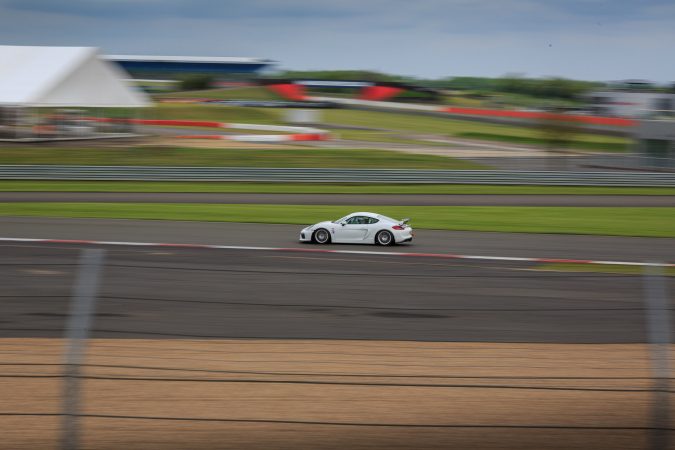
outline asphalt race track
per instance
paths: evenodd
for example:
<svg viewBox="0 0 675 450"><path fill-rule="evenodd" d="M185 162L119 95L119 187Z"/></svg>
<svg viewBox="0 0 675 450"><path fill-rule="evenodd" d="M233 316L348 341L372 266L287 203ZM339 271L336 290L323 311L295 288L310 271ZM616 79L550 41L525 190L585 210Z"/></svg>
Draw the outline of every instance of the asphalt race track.
<svg viewBox="0 0 675 450"><path fill-rule="evenodd" d="M101 303L96 322L96 338L174 338L355 339L489 342L631 343L644 341L643 280L639 276L590 273L543 272L533 264L391 256L120 246L109 246ZM460 232L418 230L415 243L386 248L352 245L315 246L296 242L299 226L225 223L76 219L3 218L0 222L0 237L9 237L258 246L471 254L476 255L624 260L629 261L671 261L674 239ZM0 254L3 312L0 322L0 337L61 337L80 245L0 243Z"/></svg>
<svg viewBox="0 0 675 450"><path fill-rule="evenodd" d="M453 195L435 194L431 195L411 194L384 195L378 194L275 194L253 193L76 193L54 192L0 192L0 202L118 202L239 204L256 204L357 205L372 206L395 205L438 206L576 206L595 207L599 206L648 207L675 207L675 196L573 195Z"/></svg>
<svg viewBox="0 0 675 450"><path fill-rule="evenodd" d="M411 256L149 246L0 242L0 350L3 368L3 428L9 430L0 448L47 448L58 442L64 358L62 345L82 249L96 247L106 250L87 351L83 388L87 448L137 448L139 441L147 449L221 449L224 441L237 448L416 449L434 448L531 449L644 449L654 397L647 341L644 276L544 271L548 266L525 262L462 260ZM27 218L1 218L0 236L341 249L618 259L672 259L673 239L420 231L414 244L392 247L299 245L295 240L299 226L190 222ZM675 277L662 278L670 299L675 289Z"/></svg>
<svg viewBox="0 0 675 450"><path fill-rule="evenodd" d="M640 276L536 271L534 265L490 262L470 262L384 256L282 253L266 251L109 247L92 337L101 338L209 339L244 338L281 339L354 339L518 343L632 343L645 341L642 280ZM62 337L80 246L17 244L2 244L0 254L3 314L0 320L0 337Z"/></svg>
<svg viewBox="0 0 675 450"><path fill-rule="evenodd" d="M645 262L675 262L675 239L660 238L595 236L544 234L452 231L416 230L415 240L411 243L390 247L375 247L360 245L333 245L322 247L297 242L301 225L258 224L214 222L133 220L75 219L1 217L0 222L0 237L145 242L275 247L326 248L349 250L405 251L420 253L448 253L493 256L592 259Z"/></svg>

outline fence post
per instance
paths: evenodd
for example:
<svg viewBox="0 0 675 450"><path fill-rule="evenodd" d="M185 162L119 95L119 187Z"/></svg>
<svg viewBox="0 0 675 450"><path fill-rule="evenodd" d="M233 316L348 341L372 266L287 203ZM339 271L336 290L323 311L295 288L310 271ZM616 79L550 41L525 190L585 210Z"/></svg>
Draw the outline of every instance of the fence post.
<svg viewBox="0 0 675 450"><path fill-rule="evenodd" d="M645 266L644 277L647 329L653 381L650 426L651 431L649 439L651 450L665 450L669 448L670 408L669 400L670 354L671 329L670 322L670 311L662 265L654 263Z"/></svg>
<svg viewBox="0 0 675 450"><path fill-rule="evenodd" d="M85 348L91 324L105 251L101 249L83 249L80 255L77 275L70 307L66 331L66 350L65 357L62 426L62 435L61 450L76 450L79 446L80 382L80 368L85 355Z"/></svg>

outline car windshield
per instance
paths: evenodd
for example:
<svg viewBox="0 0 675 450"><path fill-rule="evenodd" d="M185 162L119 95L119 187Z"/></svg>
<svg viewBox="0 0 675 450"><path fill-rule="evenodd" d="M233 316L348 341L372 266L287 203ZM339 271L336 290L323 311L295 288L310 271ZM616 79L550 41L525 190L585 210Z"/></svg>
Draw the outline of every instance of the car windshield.
<svg viewBox="0 0 675 450"><path fill-rule="evenodd" d="M345 220L351 216L351 214L346 216L345 216L339 219L334 220L333 223L339 223Z"/></svg>

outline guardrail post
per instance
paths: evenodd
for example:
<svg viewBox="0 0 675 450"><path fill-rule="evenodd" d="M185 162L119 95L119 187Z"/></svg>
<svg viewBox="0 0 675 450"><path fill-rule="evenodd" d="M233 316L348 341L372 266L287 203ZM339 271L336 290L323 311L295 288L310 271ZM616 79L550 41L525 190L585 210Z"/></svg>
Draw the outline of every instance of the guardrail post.
<svg viewBox="0 0 675 450"><path fill-rule="evenodd" d="M85 355L85 347L89 332L97 294L102 264L104 259L105 251L101 249L83 249L80 254L79 267L72 297L66 332L66 348L64 378L62 435L61 450L76 450L79 446L80 382L80 368Z"/></svg>
<svg viewBox="0 0 675 450"><path fill-rule="evenodd" d="M667 296L663 265L654 263L645 266L644 277L647 329L653 380L650 426L649 449L654 450L667 450L669 446L670 408L669 392L670 364L670 346L671 334L669 302Z"/></svg>

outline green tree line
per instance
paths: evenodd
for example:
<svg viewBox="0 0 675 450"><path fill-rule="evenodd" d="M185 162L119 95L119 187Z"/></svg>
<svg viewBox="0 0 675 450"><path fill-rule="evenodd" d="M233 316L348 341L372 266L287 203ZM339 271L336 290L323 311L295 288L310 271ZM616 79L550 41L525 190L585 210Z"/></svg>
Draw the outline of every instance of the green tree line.
<svg viewBox="0 0 675 450"><path fill-rule="evenodd" d="M300 78L330 80L398 81L407 82L427 87L439 89L473 91L486 94L491 93L503 92L551 98L568 99L574 99L586 92L603 86L603 83L568 79L558 77L538 78L529 78L519 75L509 74L499 78L459 76L436 79L427 79L392 75L378 72L357 70L335 70L331 71L287 71L275 76L296 79Z"/></svg>

